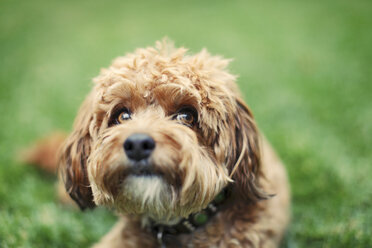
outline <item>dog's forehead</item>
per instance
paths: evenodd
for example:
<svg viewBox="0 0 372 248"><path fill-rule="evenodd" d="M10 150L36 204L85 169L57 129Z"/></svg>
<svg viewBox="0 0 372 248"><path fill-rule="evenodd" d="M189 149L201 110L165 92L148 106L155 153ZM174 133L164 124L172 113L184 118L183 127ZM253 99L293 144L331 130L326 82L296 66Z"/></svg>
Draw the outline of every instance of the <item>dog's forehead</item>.
<svg viewBox="0 0 372 248"><path fill-rule="evenodd" d="M196 107L202 105L207 101L208 97L205 90L193 83L191 78L178 76L178 78L167 77L167 74L163 74L160 81L155 78L151 78L141 75L131 79L118 77L116 75L111 78L114 82L108 85L101 85L97 88L100 102L110 104L115 104L119 102L132 105L127 107L137 108L150 105L157 104L170 111L181 105L191 105Z"/></svg>
<svg viewBox="0 0 372 248"><path fill-rule="evenodd" d="M139 49L134 53L121 57L117 58L109 68L103 69L100 76L95 79L96 89L101 99L108 103L117 102L119 98L123 101L129 101L134 104L141 105L147 105L150 103L158 103L168 109L175 108L181 105L193 105L196 107L216 108L223 109L223 106L231 102L232 95L236 94L235 76L229 73L226 68L230 61L217 56L211 56L206 50L194 55L186 55L186 49L182 48L177 49L173 48L167 50L161 47L157 49L151 48Z"/></svg>

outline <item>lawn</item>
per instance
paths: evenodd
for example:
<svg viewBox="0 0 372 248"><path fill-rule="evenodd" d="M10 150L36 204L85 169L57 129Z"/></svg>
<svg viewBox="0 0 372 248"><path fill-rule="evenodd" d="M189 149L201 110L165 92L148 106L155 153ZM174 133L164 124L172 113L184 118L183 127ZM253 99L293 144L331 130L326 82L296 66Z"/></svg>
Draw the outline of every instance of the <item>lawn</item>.
<svg viewBox="0 0 372 248"><path fill-rule="evenodd" d="M372 106L372 1L366 1L246 1L148 1L41 1L1 0L0 8L0 247L88 247L108 231L115 221L115 217L103 208L82 213L58 204L54 189L55 178L32 167L19 164L15 158L18 150L30 144L36 139L55 130L70 130L77 109L92 85L91 79L115 57L139 47L153 45L155 41L167 36L174 40L176 45L188 47L194 53L205 47L213 53L234 59L230 70L240 76L238 81L246 101L252 108L260 128L272 143L288 169L292 191L292 223L281 247L372 247Z"/></svg>

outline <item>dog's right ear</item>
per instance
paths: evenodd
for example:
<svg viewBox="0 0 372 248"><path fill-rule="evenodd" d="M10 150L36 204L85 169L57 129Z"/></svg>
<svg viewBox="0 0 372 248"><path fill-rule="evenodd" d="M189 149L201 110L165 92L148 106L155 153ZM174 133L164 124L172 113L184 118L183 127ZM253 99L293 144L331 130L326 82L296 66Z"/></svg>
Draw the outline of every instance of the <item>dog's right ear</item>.
<svg viewBox="0 0 372 248"><path fill-rule="evenodd" d="M233 141L230 153L234 159L230 161L228 168L230 171L230 176L234 181L234 185L241 194L242 197L252 202L260 200L266 199L270 196L262 190L258 181L261 171L261 164L259 142L259 136L257 128L251 112L247 105L239 98L236 99L237 109L234 118L231 122L236 127L232 128L233 133L231 140Z"/></svg>
<svg viewBox="0 0 372 248"><path fill-rule="evenodd" d="M89 129L93 119L93 114L92 97L90 94L85 100L82 105L75 120L73 130L72 132L66 140L60 152L59 165L59 169L67 191L71 197L79 206L83 210L87 208L94 208L95 206L87 172L87 162L91 149L92 137Z"/></svg>

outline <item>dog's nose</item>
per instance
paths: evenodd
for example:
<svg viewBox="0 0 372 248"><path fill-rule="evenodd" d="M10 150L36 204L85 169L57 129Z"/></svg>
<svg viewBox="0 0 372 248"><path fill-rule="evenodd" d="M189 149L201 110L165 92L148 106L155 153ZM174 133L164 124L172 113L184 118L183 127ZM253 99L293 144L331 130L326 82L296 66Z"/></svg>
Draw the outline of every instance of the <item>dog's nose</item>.
<svg viewBox="0 0 372 248"><path fill-rule="evenodd" d="M123 144L124 150L129 159L131 159L137 161L148 158L151 154L155 147L155 142L152 137L146 134L138 133L137 134L133 134L128 137Z"/></svg>

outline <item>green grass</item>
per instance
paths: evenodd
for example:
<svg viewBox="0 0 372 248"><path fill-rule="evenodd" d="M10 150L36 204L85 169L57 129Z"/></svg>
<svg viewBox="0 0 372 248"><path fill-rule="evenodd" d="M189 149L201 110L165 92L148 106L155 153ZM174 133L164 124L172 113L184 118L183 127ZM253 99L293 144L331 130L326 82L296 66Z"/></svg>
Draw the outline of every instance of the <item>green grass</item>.
<svg viewBox="0 0 372 248"><path fill-rule="evenodd" d="M100 68L108 65L113 58L139 47L153 45L155 40L167 36L195 52L206 46L212 53L234 58L230 71L241 76L238 81L247 102L252 108L261 129L273 144L288 168L293 196L293 220L282 247L372 247L372 181L372 151L372 1L263 1L178 1L105 1L99 2L67 1L19 1L1 0L0 8L0 247L87 247L108 231L116 219L104 209L81 213L57 204L54 188L55 179L33 168L15 162L16 151L55 129L70 130L77 108L91 87L91 78L98 74Z"/></svg>

